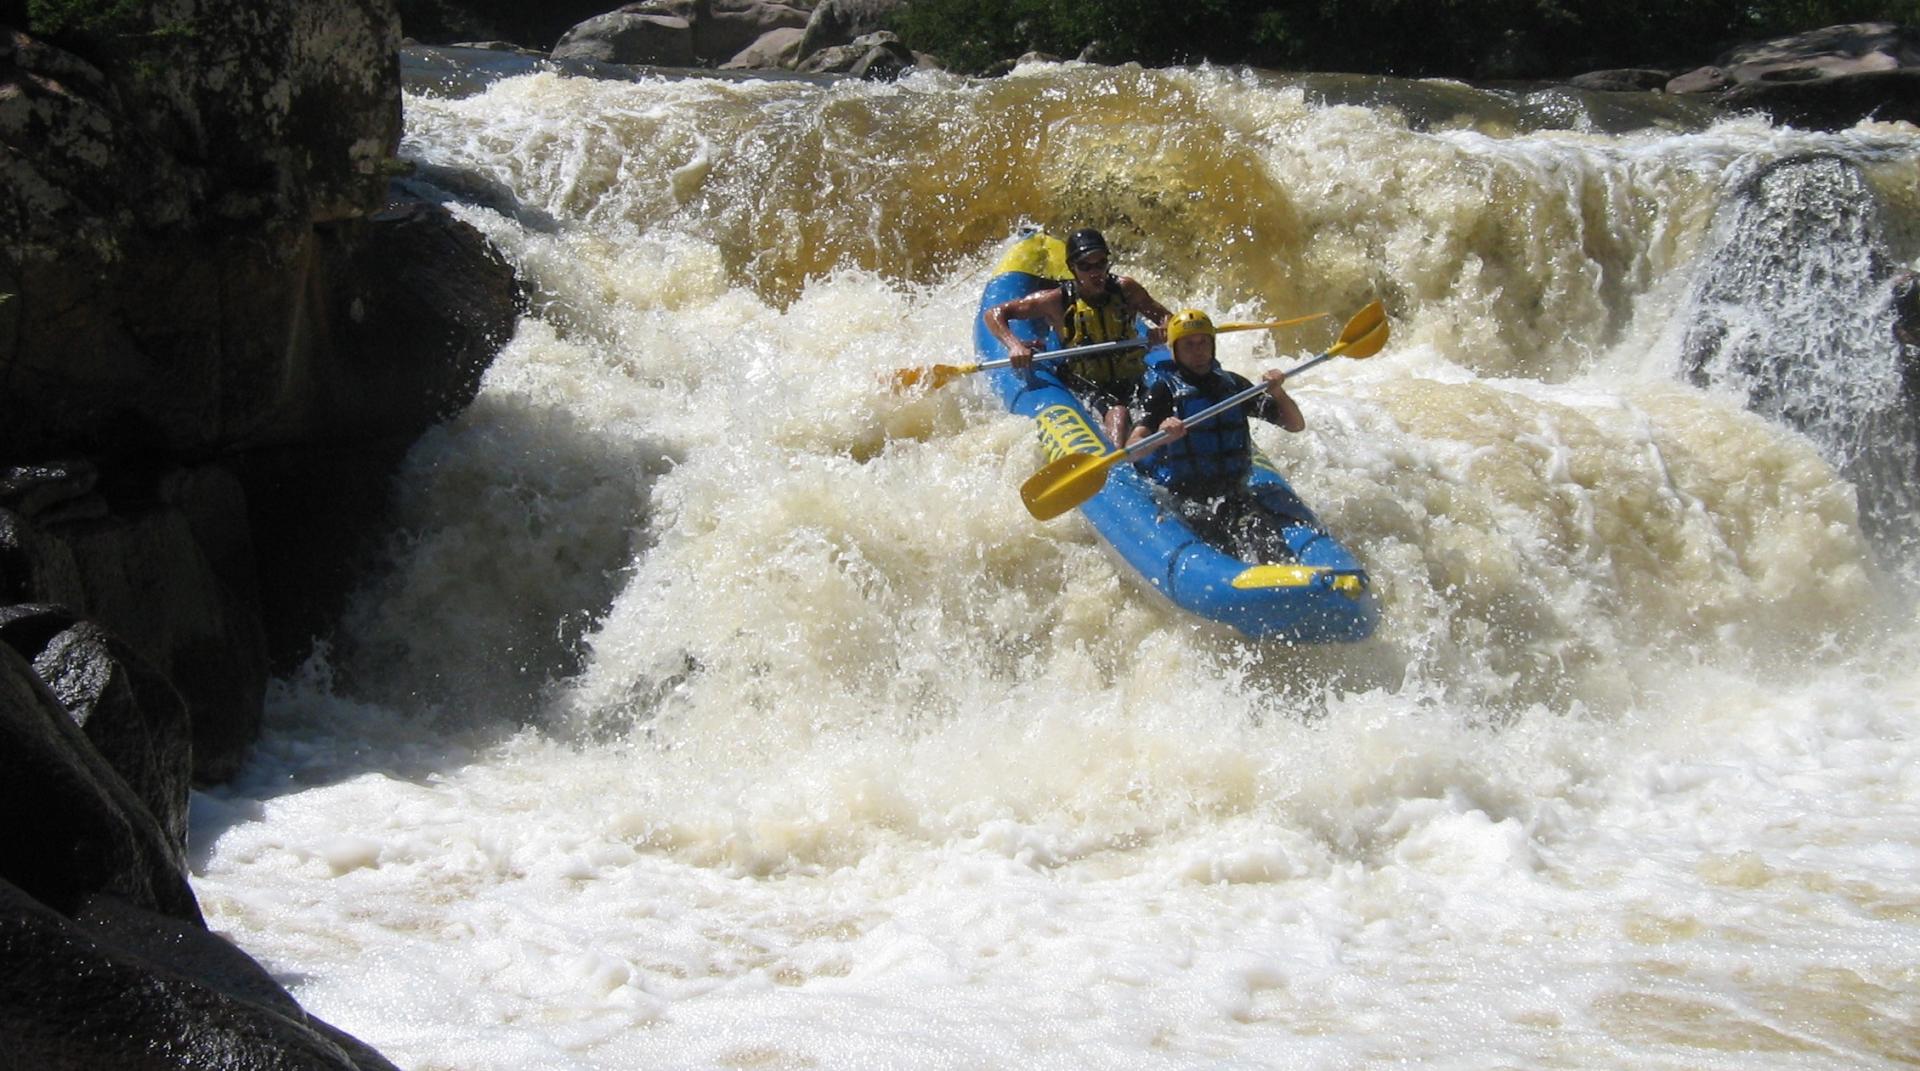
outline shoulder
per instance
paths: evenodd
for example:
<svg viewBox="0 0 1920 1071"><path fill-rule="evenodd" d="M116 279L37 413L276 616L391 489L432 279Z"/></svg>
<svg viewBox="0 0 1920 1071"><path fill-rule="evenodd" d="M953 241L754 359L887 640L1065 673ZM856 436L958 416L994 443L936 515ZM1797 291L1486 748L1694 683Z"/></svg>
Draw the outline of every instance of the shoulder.
<svg viewBox="0 0 1920 1071"><path fill-rule="evenodd" d="M1136 280L1130 276L1115 275L1114 282L1120 290L1130 299L1138 299L1146 296L1145 288Z"/></svg>
<svg viewBox="0 0 1920 1071"><path fill-rule="evenodd" d="M1005 309L1025 311L1042 309L1061 304L1064 298L1064 290L1058 287L1035 291L1019 298L1014 298L1002 303L1000 307Z"/></svg>

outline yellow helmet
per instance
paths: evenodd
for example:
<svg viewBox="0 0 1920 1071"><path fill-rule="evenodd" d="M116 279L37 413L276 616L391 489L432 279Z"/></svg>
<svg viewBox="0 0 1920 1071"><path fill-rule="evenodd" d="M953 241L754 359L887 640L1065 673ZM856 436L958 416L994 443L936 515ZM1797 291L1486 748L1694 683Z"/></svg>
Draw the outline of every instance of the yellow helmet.
<svg viewBox="0 0 1920 1071"><path fill-rule="evenodd" d="M1208 314L1201 310L1189 308L1176 313L1167 321L1166 330L1167 343L1170 347L1181 338L1191 335L1204 335L1210 337L1216 336L1216 329Z"/></svg>

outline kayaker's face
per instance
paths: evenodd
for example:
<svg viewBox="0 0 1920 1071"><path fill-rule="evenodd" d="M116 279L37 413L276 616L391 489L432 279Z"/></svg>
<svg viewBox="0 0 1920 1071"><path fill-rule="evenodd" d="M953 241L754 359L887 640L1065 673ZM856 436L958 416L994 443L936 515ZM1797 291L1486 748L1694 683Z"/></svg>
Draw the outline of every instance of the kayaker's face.
<svg viewBox="0 0 1920 1071"><path fill-rule="evenodd" d="M1191 334L1180 338L1173 344L1174 356L1182 367L1197 373L1207 371L1213 363L1215 352L1215 340L1212 336L1204 334Z"/></svg>
<svg viewBox="0 0 1920 1071"><path fill-rule="evenodd" d="M1082 289L1097 294L1104 292L1110 269L1110 258L1105 253L1095 253L1083 258L1071 267Z"/></svg>

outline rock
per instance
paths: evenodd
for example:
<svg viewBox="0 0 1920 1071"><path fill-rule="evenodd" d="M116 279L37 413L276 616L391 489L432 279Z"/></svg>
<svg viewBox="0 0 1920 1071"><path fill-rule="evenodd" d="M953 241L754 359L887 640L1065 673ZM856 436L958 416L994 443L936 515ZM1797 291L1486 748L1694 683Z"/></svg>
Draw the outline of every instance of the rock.
<svg viewBox="0 0 1920 1071"><path fill-rule="evenodd" d="M191 730L186 704L171 684L126 645L95 622L80 620L67 611L52 607L27 604L0 607L0 639L32 662L33 669L100 754L127 783L170 840L185 849L188 801L192 771Z"/></svg>
<svg viewBox="0 0 1920 1071"><path fill-rule="evenodd" d="M336 430L295 446L252 452L238 464L259 575L275 578L259 590L267 664L278 673L294 669L336 622L357 577L373 558L387 524L392 475L421 431L470 403L498 347L510 337L524 299L512 270L481 234L440 206L401 194L365 225L363 234L329 252L327 292L335 296L326 316L334 349L348 355L334 366L335 382L325 393Z"/></svg>
<svg viewBox="0 0 1920 1071"><path fill-rule="evenodd" d="M395 196L348 240L334 243L328 251L329 330L341 359L332 366L322 414L308 440L320 442L345 442L392 435L411 437L463 409L473 398L496 351L510 338L524 301L512 268L477 230L455 218L443 205Z"/></svg>
<svg viewBox="0 0 1920 1071"><path fill-rule="evenodd" d="M856 39L884 30L887 22L906 6L906 0L819 0L806 24L804 35L799 46L799 60L804 63L820 51L853 44ZM830 66L810 69L843 70L848 68Z"/></svg>
<svg viewBox="0 0 1920 1071"><path fill-rule="evenodd" d="M10 883L0 880L0 958L10 965L0 976L0 1032L6 1037L8 1065L52 1071L110 1068L240 1068L282 1071L394 1071L393 1065L359 1041L305 1014L253 960L199 926L186 925L115 896L90 896L71 913L53 910Z"/></svg>
<svg viewBox="0 0 1920 1071"><path fill-rule="evenodd" d="M1727 108L1760 110L1777 122L1803 129L1835 131L1849 128L1863 120L1920 122L1920 69L1903 69L1840 77L1826 77L1809 81L1748 83L1733 86L1723 93L1719 102Z"/></svg>
<svg viewBox="0 0 1920 1071"><path fill-rule="evenodd" d="M72 555L63 544L40 533L37 527L0 503L0 604L19 602L42 602L81 607L85 602L85 591Z"/></svg>
<svg viewBox="0 0 1920 1071"><path fill-rule="evenodd" d="M87 56L8 30L0 44L0 287L8 330L0 331L0 365L9 368L8 390L0 395L0 458L19 459L112 448L202 450L278 435L277 418L301 380L285 373L307 282L311 226L377 209L384 189L383 166L398 138L397 24L385 0L322 0L300 5L256 5L237 0L202 0L192 6L193 34L163 32L177 15L171 5L124 5L138 12L129 31L84 39Z"/></svg>
<svg viewBox="0 0 1920 1071"><path fill-rule="evenodd" d="M1821 81L1881 73L1920 65L1920 41L1913 32L1896 24L1883 22L1832 26L1806 33L1739 45L1718 58L1715 63L1681 75L1666 83L1667 93L1709 92L1751 85Z"/></svg>
<svg viewBox="0 0 1920 1071"><path fill-rule="evenodd" d="M1594 91L1625 92L1664 90L1673 76L1667 71L1632 68L1595 71L1575 76L1569 80L1569 84L1577 88Z"/></svg>
<svg viewBox="0 0 1920 1071"><path fill-rule="evenodd" d="M71 557L83 596L69 607L100 622L167 677L185 699L191 715L195 777L206 783L226 779L242 764L258 731L264 699L268 657L261 623L245 497L235 476L221 467L209 466L195 470L173 470L149 481L128 479L115 493L123 499L103 519L35 525L40 534L59 543Z"/></svg>
<svg viewBox="0 0 1920 1071"><path fill-rule="evenodd" d="M198 906L186 881L182 850L83 734L26 661L12 646L0 643L0 813L11 816L0 839L0 878L56 911L71 912L88 896L106 892L176 919L203 926ZM0 958L17 965L27 961L7 955Z"/></svg>
<svg viewBox="0 0 1920 1071"><path fill-rule="evenodd" d="M1678 315L1686 327L1680 344L1685 370L1694 383L1739 391L1750 410L1802 432L1853 486L1861 508L1861 524L1871 539L1905 539L1920 469L1910 445L1920 440L1920 410L1905 392L1911 377L1891 334L1890 282L1896 273L1889 249L1887 209L1858 162L1829 153L1786 156L1762 166L1727 197L1715 220L1686 307ZM1846 406L1834 406L1836 396L1850 399Z"/></svg>
<svg viewBox="0 0 1920 1071"><path fill-rule="evenodd" d="M1832 26L1791 36L1737 46L1716 62L1738 83L1800 81L1886 71L1920 64L1920 46L1912 32L1892 23L1880 22Z"/></svg>
<svg viewBox="0 0 1920 1071"><path fill-rule="evenodd" d="M1669 79L1665 86L1665 92L1672 94L1684 94L1717 91L1725 88L1733 83L1732 76L1722 68L1715 66L1705 66Z"/></svg>
<svg viewBox="0 0 1920 1071"><path fill-rule="evenodd" d="M797 62L799 45L804 35L804 29L782 28L768 32L721 65L722 70L760 70L790 68Z"/></svg>
<svg viewBox="0 0 1920 1071"><path fill-rule="evenodd" d="M761 0L712 0L705 16L694 22L695 54L700 63L726 65L772 32L794 31L797 41L809 23L810 12L801 7Z"/></svg>
<svg viewBox="0 0 1920 1071"><path fill-rule="evenodd" d="M571 28L554 47L552 57L557 60L570 59L609 63L684 67L694 65L693 23L684 18L667 15L614 12L587 20Z"/></svg>
<svg viewBox="0 0 1920 1071"><path fill-rule="evenodd" d="M914 62L913 53L891 32L881 31L858 38L850 44L828 48L804 56L796 69L806 73L843 73L866 79L891 80L912 67Z"/></svg>
<svg viewBox="0 0 1920 1071"><path fill-rule="evenodd" d="M589 60L612 63L685 67L697 65L718 66L732 60L766 34L780 29L804 29L810 15L804 8L771 0L647 0L586 21L569 30L552 54L555 60Z"/></svg>

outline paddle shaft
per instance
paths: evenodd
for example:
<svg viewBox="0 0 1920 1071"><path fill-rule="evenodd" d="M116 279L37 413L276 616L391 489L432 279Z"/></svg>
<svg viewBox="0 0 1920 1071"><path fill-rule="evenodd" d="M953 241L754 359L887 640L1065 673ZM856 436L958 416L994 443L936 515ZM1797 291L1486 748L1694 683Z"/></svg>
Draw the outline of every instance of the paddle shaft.
<svg viewBox="0 0 1920 1071"><path fill-rule="evenodd" d="M1147 349L1149 344L1145 340L1134 339L1112 342L1091 344L1050 351L1035 353L1032 358L1035 363L1065 358L1084 356L1135 349ZM1002 358L973 366L976 371L1012 365L1012 358Z"/></svg>
<svg viewBox="0 0 1920 1071"><path fill-rule="evenodd" d="M1253 385L1205 409L1183 422L1189 428L1227 411L1248 401L1268 389L1265 381ZM1169 432L1164 430L1156 432L1116 453L1123 453L1131 458L1154 448L1167 440ZM1336 355L1335 351L1329 351L1303 363L1286 373L1286 379L1297 375Z"/></svg>

